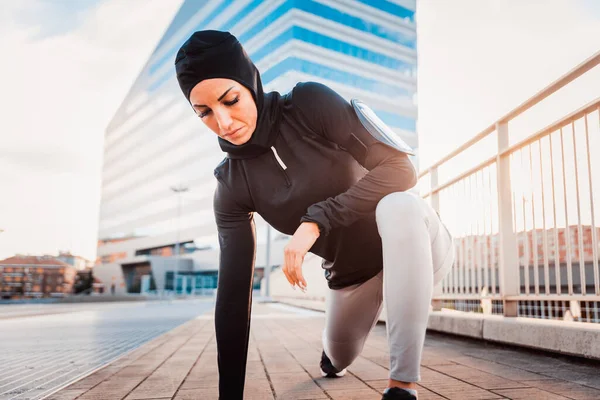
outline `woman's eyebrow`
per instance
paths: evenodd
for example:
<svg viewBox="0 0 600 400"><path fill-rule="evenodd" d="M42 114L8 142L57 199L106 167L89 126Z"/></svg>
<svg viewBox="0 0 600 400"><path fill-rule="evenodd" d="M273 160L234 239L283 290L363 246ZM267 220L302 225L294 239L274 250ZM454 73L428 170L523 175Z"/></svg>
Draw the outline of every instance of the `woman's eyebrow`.
<svg viewBox="0 0 600 400"><path fill-rule="evenodd" d="M230 90L234 88L234 86L232 86L223 93L218 99L218 101L221 101L227 94ZM208 107L205 105L197 104L193 104L193 107Z"/></svg>

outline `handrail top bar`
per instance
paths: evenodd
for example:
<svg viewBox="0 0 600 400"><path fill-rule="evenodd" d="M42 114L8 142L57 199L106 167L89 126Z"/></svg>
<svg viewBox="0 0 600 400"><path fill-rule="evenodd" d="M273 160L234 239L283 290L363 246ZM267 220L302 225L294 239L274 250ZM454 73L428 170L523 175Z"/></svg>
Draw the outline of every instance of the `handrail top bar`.
<svg viewBox="0 0 600 400"><path fill-rule="evenodd" d="M600 97L599 97L586 104L568 115L550 124L531 135L516 143L515 143L503 151L499 152L497 155L501 157L507 154L515 152L537 140L544 136L548 135L555 131L562 129L563 127L572 123L576 120L594 111L600 107Z"/></svg>
<svg viewBox="0 0 600 400"><path fill-rule="evenodd" d="M419 174L419 178L431 172L433 169L438 167L489 135L496 130L496 126L508 122L548 97L554 93L596 66L600 63L600 50L556 80L546 87L499 119L494 123L444 157L433 164L424 170Z"/></svg>
<svg viewBox="0 0 600 400"><path fill-rule="evenodd" d="M492 164L499 157L503 157L516 151L539 139L544 136L549 134L553 131L557 130L588 113L600 108L600 96L594 100L568 115L554 122L524 139L512 145L508 148L482 161L473 167L445 182L425 193L421 194L421 197L426 198L446 188L467 177Z"/></svg>

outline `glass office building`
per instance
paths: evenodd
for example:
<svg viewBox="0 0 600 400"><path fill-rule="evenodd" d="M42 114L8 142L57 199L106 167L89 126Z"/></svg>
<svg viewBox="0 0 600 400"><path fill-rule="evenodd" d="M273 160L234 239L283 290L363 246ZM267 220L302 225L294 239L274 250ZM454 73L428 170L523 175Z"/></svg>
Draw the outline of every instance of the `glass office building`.
<svg viewBox="0 0 600 400"><path fill-rule="evenodd" d="M105 137L98 253L100 263L115 264L141 261L141 257L172 256L176 241L181 242L180 253L187 257L190 253L215 250L216 236L212 208L212 197L216 182L212 170L224 157L217 143L216 136L196 117L180 92L175 76L174 59L179 46L196 30L213 29L230 31L239 39L261 72L265 93L273 89L286 94L298 81L317 81L326 84L348 99L358 98L365 102L399 135L414 148L418 149L416 129L417 54L415 16L415 0L271 0L263 1L241 0L185 0L107 128ZM203 255L200 269L216 269L216 259L211 263L211 257Z"/></svg>

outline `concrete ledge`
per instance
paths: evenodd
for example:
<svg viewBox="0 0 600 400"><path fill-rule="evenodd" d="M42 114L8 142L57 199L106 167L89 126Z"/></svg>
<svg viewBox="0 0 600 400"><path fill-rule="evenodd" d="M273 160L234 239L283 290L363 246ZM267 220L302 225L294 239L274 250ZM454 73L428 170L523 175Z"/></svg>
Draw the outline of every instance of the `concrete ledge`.
<svg viewBox="0 0 600 400"><path fill-rule="evenodd" d="M473 313L446 312L442 311L431 311L428 322L428 329L458 335L481 339L483 338L484 326L484 320L481 315Z"/></svg>
<svg viewBox="0 0 600 400"><path fill-rule="evenodd" d="M428 323L428 330L519 346L592 359L600 360L600 324L526 318L509 318L497 315L488 315L450 310L430 311ZM280 302L304 308L320 311L325 311L325 302L316 300L308 300L278 296L273 298ZM384 309L378 321L385 322L386 318Z"/></svg>
<svg viewBox="0 0 600 400"><path fill-rule="evenodd" d="M510 343L532 348L536 348L594 359L600 359L600 324L524 318L491 318L487 317L484 321L483 330L483 339L499 342Z"/></svg>

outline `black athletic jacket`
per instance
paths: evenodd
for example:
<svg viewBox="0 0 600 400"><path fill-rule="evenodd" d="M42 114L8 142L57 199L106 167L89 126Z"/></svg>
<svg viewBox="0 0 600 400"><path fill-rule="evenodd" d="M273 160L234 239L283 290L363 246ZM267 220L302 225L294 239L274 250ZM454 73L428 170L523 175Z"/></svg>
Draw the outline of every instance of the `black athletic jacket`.
<svg viewBox="0 0 600 400"><path fill-rule="evenodd" d="M379 200L389 193L408 190L416 184L416 172L407 155L379 142L362 126L351 105L333 90L319 83L299 83L290 93L282 96L275 92L267 93L252 140L247 145L227 147L228 157L214 170L218 183L214 198L214 208L221 251L216 304L216 327L220 381L220 399L242 399L246 366L251 307L251 288L255 255L254 211L258 213L277 230L292 236L302 221L317 222L321 234L310 251L324 259L323 268L330 288L337 289L368 280L382 271L382 246L375 219L375 209Z"/></svg>

